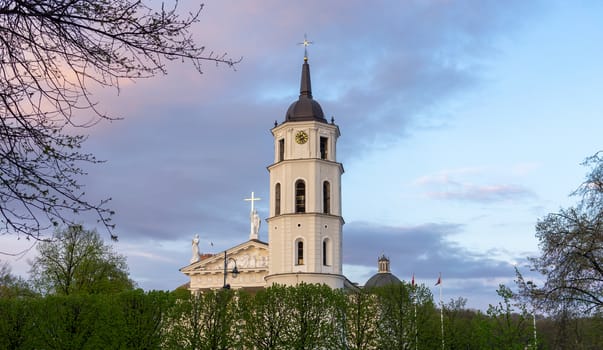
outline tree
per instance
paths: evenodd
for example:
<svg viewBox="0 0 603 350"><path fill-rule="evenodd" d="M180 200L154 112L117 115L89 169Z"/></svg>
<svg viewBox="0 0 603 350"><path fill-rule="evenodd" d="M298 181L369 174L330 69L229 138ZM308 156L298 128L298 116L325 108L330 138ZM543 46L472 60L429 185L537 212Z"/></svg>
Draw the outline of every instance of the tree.
<svg viewBox="0 0 603 350"><path fill-rule="evenodd" d="M55 294L68 295L76 293L92 294L116 292L133 289L135 283L129 279L125 257L114 252L110 246L104 244L98 233L94 230L84 230L81 226L77 225L56 231L53 240L41 242L37 245L38 255L31 263L30 275L32 276L33 285L44 294Z"/></svg>
<svg viewBox="0 0 603 350"><path fill-rule="evenodd" d="M228 289L223 289L194 294L185 291L184 298L180 295L171 311L171 317L166 334L164 348L171 349L212 350L236 348L235 343L239 341L239 328L237 324L237 303L238 295L235 291Z"/></svg>
<svg viewBox="0 0 603 350"><path fill-rule="evenodd" d="M345 330L346 344L349 350L372 349L378 349L378 330L376 326L377 322L378 307L375 295L365 289L350 292L347 296L345 306Z"/></svg>
<svg viewBox="0 0 603 350"><path fill-rule="evenodd" d="M29 332L28 326L31 321L31 313L23 299L13 298L0 298L0 349L24 349ZM34 299L27 299L28 301Z"/></svg>
<svg viewBox="0 0 603 350"><path fill-rule="evenodd" d="M303 350L318 349L339 349L343 341L342 326L339 318L338 307L344 294L325 285L302 283L293 287L286 287L285 302L289 311L284 317L289 321L284 340L287 349Z"/></svg>
<svg viewBox="0 0 603 350"><path fill-rule="evenodd" d="M527 349L529 345L533 344L531 337L532 333L529 323L530 316L524 303L512 304L514 298L514 294L509 288L500 283L497 293L503 300L496 305L490 304L487 313L490 318L492 323L489 332L490 337L489 346L492 349L516 349L518 350Z"/></svg>
<svg viewBox="0 0 603 350"><path fill-rule="evenodd" d="M126 292L118 294L114 299L118 307L115 312L121 317L121 322L106 320L121 331L118 343L110 346L97 347L100 348L141 349L160 349L166 330L171 328L174 325L168 323L167 308L172 305L173 299L168 292L158 291L152 291L145 293L140 289ZM115 314L110 316L115 318Z"/></svg>
<svg viewBox="0 0 603 350"><path fill-rule="evenodd" d="M26 344L23 348L36 349L71 350L93 348L93 344L96 340L94 336L97 330L96 319L101 312L91 296L87 295L73 295L69 296L48 296L44 298L35 299L31 306L36 317L31 319Z"/></svg>
<svg viewBox="0 0 603 350"><path fill-rule="evenodd" d="M583 164L592 168L582 185L572 194L582 197L577 205L546 216L536 223L536 236L539 240L541 256L530 258L531 268L545 276L545 281L543 287L538 287L530 281L524 282L521 278L519 284L524 294L528 295L540 306L553 313L569 308L587 313L603 311L603 159L600 152L586 159Z"/></svg>
<svg viewBox="0 0 603 350"><path fill-rule="evenodd" d="M472 321L478 315L474 312L466 309L467 299L460 297L456 299L451 299L449 303L444 306L444 324L445 344L450 349L457 349L480 348L475 344L474 333L472 327Z"/></svg>
<svg viewBox="0 0 603 350"><path fill-rule="evenodd" d="M372 292L376 293L379 311L378 312L377 329L379 337L379 349L413 349L417 348L430 349L438 348L441 344L441 334L439 330L439 317L436 317L432 294L424 284L414 286L403 282L375 288Z"/></svg>
<svg viewBox="0 0 603 350"><path fill-rule="evenodd" d="M386 349L404 349L407 343L409 348L415 344L415 324L414 309L412 295L412 289L403 283L375 288L375 292L378 297L379 308L378 319L379 348Z"/></svg>
<svg viewBox="0 0 603 350"><path fill-rule="evenodd" d="M243 333L243 347L250 349L280 349L288 347L285 341L287 328L290 324L290 319L284 316L289 314L290 310L286 299L289 292L288 287L280 285L273 285L265 289L258 291L252 298L250 295L242 294L240 300L243 323L242 329Z"/></svg>
<svg viewBox="0 0 603 350"><path fill-rule="evenodd" d="M0 234L16 234L31 238L39 238L48 230L60 225L73 225L72 213L93 212L109 231L113 239L118 238L112 233L111 210L106 207L107 200L94 202L87 199L78 180L84 174L81 164L98 162L93 155L79 152L86 137L74 133L74 128L88 128L103 119L116 119L100 111L91 91L96 87L114 87L119 90L120 81L144 78L167 72L165 62L171 60L189 60L200 73L202 63L208 61L232 66L237 63L225 55L207 54L204 47L196 45L189 31L199 17L202 7L184 18L177 14L177 0L172 8L154 10L138 0L0 0Z"/></svg>
<svg viewBox="0 0 603 350"><path fill-rule="evenodd" d="M35 293L31 289L27 282L23 278L19 276L15 276L11 273L11 269L10 265L6 262L2 262L0 265L0 298L7 298L24 297L35 296Z"/></svg>

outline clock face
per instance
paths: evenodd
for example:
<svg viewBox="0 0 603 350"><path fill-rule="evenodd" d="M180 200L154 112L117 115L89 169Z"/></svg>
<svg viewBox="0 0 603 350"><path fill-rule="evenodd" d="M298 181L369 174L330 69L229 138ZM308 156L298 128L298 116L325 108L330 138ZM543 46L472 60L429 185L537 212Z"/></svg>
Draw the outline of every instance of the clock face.
<svg viewBox="0 0 603 350"><path fill-rule="evenodd" d="M308 137L307 133L303 131L299 131L295 136L295 139L298 144L304 144L308 141Z"/></svg>

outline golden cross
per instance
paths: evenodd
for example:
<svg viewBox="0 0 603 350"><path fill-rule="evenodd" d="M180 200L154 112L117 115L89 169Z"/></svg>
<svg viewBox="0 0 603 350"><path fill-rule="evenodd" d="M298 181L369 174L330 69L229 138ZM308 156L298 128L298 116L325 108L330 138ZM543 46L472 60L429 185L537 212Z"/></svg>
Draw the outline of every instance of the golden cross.
<svg viewBox="0 0 603 350"><path fill-rule="evenodd" d="M307 47L313 43L312 41L308 41L307 39L307 35L305 33L304 36L304 41L300 43L297 44L299 45L303 45L304 47L304 60L306 61L308 60Z"/></svg>

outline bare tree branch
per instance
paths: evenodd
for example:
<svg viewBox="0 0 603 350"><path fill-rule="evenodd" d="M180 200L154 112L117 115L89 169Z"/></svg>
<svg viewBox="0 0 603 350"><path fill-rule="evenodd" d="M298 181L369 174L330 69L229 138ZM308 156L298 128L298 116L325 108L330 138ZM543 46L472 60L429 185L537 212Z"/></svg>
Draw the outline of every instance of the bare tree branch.
<svg viewBox="0 0 603 350"><path fill-rule="evenodd" d="M603 159L599 152L586 160L583 164L592 167L584 182L573 194L581 196L581 200L576 207L562 209L557 213L552 213L539 220L536 226L536 236L539 240L541 255L530 259L532 269L544 275L546 279L544 285L539 288L520 279L520 289L537 303L551 312L562 312L569 307L575 310L582 310L585 314L603 311L603 185Z"/></svg>
<svg viewBox="0 0 603 350"><path fill-rule="evenodd" d="M191 26L198 21L202 8L183 17L177 13L178 1L174 1L173 8L154 10L140 1L128 0L0 0L0 234L13 234L39 239L49 230L60 225L73 225L75 213L92 212L107 229L113 239L117 239L111 219L114 212L106 207L108 199L92 202L87 199L79 180L85 174L80 165L84 163L100 163L93 155L79 151L87 137L72 134L74 128L88 128L105 119L117 119L100 111L91 93L91 88L103 86L119 89L120 81L152 77L157 74L166 74L165 62L178 59L190 62L202 74L202 63L209 62L232 67L241 60L231 60L226 55L206 54L205 47L196 44L190 33Z"/></svg>

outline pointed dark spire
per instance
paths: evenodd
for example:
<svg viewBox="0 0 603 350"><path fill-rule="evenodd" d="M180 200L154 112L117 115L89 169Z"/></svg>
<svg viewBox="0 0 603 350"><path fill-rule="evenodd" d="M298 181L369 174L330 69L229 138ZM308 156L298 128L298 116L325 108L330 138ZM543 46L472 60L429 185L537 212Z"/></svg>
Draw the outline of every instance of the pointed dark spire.
<svg viewBox="0 0 603 350"><path fill-rule="evenodd" d="M307 57L304 57L304 62L302 68L302 72L300 88L300 97L302 96L306 96L310 98L312 98L311 84L310 74L310 70Z"/></svg>
<svg viewBox="0 0 603 350"><path fill-rule="evenodd" d="M303 65L302 66L302 70L299 99L293 103L291 105L287 111L286 116L286 121L303 121L314 120L327 123L326 122L322 109L319 103L313 99L311 87L310 70L307 56L305 56Z"/></svg>

